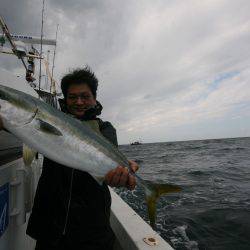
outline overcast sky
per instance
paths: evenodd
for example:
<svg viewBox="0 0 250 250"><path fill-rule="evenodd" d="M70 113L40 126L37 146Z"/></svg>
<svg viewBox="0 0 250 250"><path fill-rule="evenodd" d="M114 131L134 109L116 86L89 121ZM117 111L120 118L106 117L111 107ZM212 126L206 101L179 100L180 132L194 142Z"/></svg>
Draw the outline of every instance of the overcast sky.
<svg viewBox="0 0 250 250"><path fill-rule="evenodd" d="M45 5L44 33L47 38L54 38L57 24L59 24L58 42L56 59L55 78L59 82L64 73L68 72L70 68L80 67L87 64L94 70L99 80L98 100L104 105L102 119L111 121L116 128L120 145L140 139L144 142L152 142L231 137L250 136L250 0L243 0L212 0L208 1L190 0L95 0L46 0ZM12 33L40 36L41 18L42 0L0 0L0 12ZM19 74L23 71L22 64L12 57L1 55L0 67Z"/></svg>

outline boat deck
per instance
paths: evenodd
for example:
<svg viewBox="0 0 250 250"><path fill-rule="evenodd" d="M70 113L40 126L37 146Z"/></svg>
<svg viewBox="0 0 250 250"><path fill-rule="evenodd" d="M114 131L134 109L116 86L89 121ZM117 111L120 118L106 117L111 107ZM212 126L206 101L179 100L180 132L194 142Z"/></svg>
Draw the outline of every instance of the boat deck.
<svg viewBox="0 0 250 250"><path fill-rule="evenodd" d="M25 180L25 175L22 174L22 170L23 162L21 157L19 159L0 166L0 187L4 187L7 183L10 189L9 198L2 197L0 204L3 209L6 203L9 208L9 212L5 213L5 218L9 217L9 224L0 239L0 249L23 250L34 250L35 241L25 234L27 219L25 222L25 202L27 205L27 193L26 195L24 186ZM172 247L158 234L127 204L110 188L112 198L111 217L110 219L112 228L116 236L116 241L114 250L145 250L149 249L160 250L172 250ZM42 159L39 158L32 167L34 175L34 180L31 182L34 184L33 193L35 192L35 187L40 174ZM13 151L13 157L17 157L19 152L17 149L17 153ZM1 210L2 214L4 210Z"/></svg>

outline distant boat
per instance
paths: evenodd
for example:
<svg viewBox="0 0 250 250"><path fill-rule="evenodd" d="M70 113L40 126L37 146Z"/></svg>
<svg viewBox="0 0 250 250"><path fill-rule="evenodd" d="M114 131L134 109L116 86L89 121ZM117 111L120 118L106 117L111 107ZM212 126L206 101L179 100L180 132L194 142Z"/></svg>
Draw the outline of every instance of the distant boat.
<svg viewBox="0 0 250 250"><path fill-rule="evenodd" d="M141 145L142 143L138 141L134 141L136 142L133 142L129 145Z"/></svg>

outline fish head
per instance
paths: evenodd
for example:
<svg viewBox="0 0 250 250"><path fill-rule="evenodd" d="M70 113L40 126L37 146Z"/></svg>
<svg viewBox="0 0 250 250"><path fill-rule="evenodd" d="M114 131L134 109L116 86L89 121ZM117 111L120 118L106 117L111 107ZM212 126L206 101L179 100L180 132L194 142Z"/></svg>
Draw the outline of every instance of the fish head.
<svg viewBox="0 0 250 250"><path fill-rule="evenodd" d="M33 119L36 113L37 109L36 104L33 97L30 96L20 91L1 85L0 86L0 116L3 122L4 127L7 129L10 127L16 127L23 126L26 124L30 123Z"/></svg>

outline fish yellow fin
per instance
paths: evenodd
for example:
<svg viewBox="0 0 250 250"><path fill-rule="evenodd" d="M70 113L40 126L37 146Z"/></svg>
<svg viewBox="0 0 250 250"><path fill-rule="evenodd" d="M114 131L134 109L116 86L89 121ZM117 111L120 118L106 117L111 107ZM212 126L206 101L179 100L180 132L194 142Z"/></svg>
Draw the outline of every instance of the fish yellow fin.
<svg viewBox="0 0 250 250"><path fill-rule="evenodd" d="M24 143L23 145L23 159L25 166L30 166L32 162L35 157L37 152L32 149L26 145Z"/></svg>
<svg viewBox="0 0 250 250"><path fill-rule="evenodd" d="M162 195L169 193L176 192L180 192L181 190L181 188L179 186L170 184L155 184L147 181L146 184L145 186L144 184L146 199L146 201L148 209L148 214L150 222L151 227L154 228L155 228L156 208L156 202L158 198Z"/></svg>

